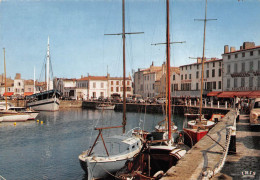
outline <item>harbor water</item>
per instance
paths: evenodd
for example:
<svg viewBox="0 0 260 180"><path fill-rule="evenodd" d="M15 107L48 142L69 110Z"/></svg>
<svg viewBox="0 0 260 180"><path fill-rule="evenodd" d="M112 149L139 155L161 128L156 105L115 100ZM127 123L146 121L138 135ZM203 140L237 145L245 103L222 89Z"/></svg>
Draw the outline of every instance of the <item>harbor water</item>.
<svg viewBox="0 0 260 180"><path fill-rule="evenodd" d="M79 165L78 155L90 147L99 132L94 130L94 127L119 126L122 124L122 112L93 110L78 109L63 109L57 112L41 112L35 121L31 121L16 123L0 123L0 175L8 180L23 179L85 179L85 174ZM140 127L145 130L149 131L153 130L155 125L164 118L162 114L150 114L127 112L127 123L126 130L130 132L132 128ZM103 130L104 137L122 133L122 128ZM182 129L184 117L174 116L174 121L178 128Z"/></svg>

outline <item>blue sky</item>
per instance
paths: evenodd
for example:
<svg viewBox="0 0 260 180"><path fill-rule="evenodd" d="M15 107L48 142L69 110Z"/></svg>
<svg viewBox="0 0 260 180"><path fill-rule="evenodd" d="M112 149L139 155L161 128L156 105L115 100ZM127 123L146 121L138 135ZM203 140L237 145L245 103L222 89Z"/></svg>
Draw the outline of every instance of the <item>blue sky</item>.
<svg viewBox="0 0 260 180"><path fill-rule="evenodd" d="M50 36L50 50L54 76L68 78L78 78L82 75L106 75L107 71L113 76L122 76L122 36L103 36L107 33L118 33L122 32L121 0L1 0L0 5L0 73L3 73L3 46L6 50L7 76L14 78L16 72L21 73L23 79L32 79L34 66L36 70L36 78L39 79L46 53L48 36ZM139 68L148 68L153 61L155 65L161 65L165 59L165 45L151 46L152 43L165 42L166 15L165 8L165 0L126 0L126 32L144 32L144 34L126 36L126 70L128 74ZM206 56L220 58L225 45L235 46L237 50L244 41L253 41L260 46L260 0L208 0L208 18L215 18L219 20L208 22L206 34ZM186 44L174 44L171 49L171 66L178 66L195 62L188 57L202 57L203 27L203 22L194 21L194 19L204 19L205 0L175 0L170 2L171 7L171 41L186 41Z"/></svg>

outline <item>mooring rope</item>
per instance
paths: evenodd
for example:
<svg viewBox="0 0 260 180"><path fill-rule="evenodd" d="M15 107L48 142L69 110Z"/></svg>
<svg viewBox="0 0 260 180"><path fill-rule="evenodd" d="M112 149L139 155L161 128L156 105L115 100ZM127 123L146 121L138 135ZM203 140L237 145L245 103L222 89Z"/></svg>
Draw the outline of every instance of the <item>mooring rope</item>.
<svg viewBox="0 0 260 180"><path fill-rule="evenodd" d="M224 166L227 156L230 143L232 131L236 124L236 122L234 122L233 126L230 126L226 128L227 132L227 138L225 144L225 148L223 148L223 152L222 157L221 156L220 162L217 167L213 170L208 170L203 172L202 175L205 176L201 179L203 180L207 180L211 178L215 175L221 171Z"/></svg>

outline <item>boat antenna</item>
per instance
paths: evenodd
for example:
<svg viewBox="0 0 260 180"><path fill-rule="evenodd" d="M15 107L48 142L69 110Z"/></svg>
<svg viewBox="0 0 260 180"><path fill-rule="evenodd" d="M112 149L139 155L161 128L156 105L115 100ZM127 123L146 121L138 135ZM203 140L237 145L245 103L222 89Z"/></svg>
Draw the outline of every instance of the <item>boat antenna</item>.
<svg viewBox="0 0 260 180"><path fill-rule="evenodd" d="M207 0L204 1L206 1L205 6L205 18L203 19L193 19L196 21L204 21L204 27L203 42L203 48L202 63L201 79L201 86L200 101L200 116L199 120L201 123L202 117L202 103L203 87L204 72L204 68L205 54L205 47L206 31L206 22L209 21L214 20L218 20L216 19L207 19Z"/></svg>
<svg viewBox="0 0 260 180"><path fill-rule="evenodd" d="M6 72L6 67L5 54L5 48L3 48L4 58L4 66L5 80L5 97L6 107L6 111L7 109L7 85Z"/></svg>
<svg viewBox="0 0 260 180"><path fill-rule="evenodd" d="M122 35L123 43L123 123L122 121L123 129L123 133L125 133L126 119L126 92L125 94L126 89L125 80L126 80L125 73L125 35L128 34L128 35L133 34L142 34L145 32L132 32L126 33L125 30L125 0L122 0L122 33L112 34L104 34L107 35Z"/></svg>

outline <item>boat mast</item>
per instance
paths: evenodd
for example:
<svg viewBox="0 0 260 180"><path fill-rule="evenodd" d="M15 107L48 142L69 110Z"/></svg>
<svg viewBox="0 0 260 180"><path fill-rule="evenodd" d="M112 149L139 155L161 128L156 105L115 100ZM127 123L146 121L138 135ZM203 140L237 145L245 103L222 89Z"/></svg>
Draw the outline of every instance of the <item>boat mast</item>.
<svg viewBox="0 0 260 180"><path fill-rule="evenodd" d="M36 90L35 89L35 66L34 69L34 89L33 93L35 94Z"/></svg>
<svg viewBox="0 0 260 180"><path fill-rule="evenodd" d="M48 37L48 41L47 52L46 67L46 83L47 81L46 88L47 92L49 89L49 82L50 84L49 79L50 81L49 76L49 67L50 59L49 44L49 35Z"/></svg>
<svg viewBox="0 0 260 180"><path fill-rule="evenodd" d="M5 80L5 97L6 107L6 111L7 109L7 85L6 72L6 68L5 55L5 48L3 48L4 58L4 66Z"/></svg>
<svg viewBox="0 0 260 180"><path fill-rule="evenodd" d="M200 101L200 117L199 119L201 123L202 117L202 107L203 101L202 103L203 87L204 71L205 54L205 47L206 31L206 22L210 20L218 20L216 19L207 19L207 0L204 1L206 1L205 6L205 18L203 19L204 23L204 27L203 42L203 48L202 63L201 79L201 86Z"/></svg>
<svg viewBox="0 0 260 180"><path fill-rule="evenodd" d="M167 30L166 39L167 49L166 47L167 57L166 61L167 67L167 74L166 78L167 90L166 94L167 98L167 108L168 128L168 138L170 141L171 137L171 102L170 85L170 23L169 10L170 12L169 5L169 0L167 0L166 6L167 12Z"/></svg>
<svg viewBox="0 0 260 180"><path fill-rule="evenodd" d="M104 34L107 35L122 35L123 43L123 123L122 121L123 129L123 133L125 133L126 119L126 94L125 90L126 92L125 79L126 81L125 74L125 35L128 34L128 35L133 34L141 34L145 32L127 32L126 34L125 29L125 0L122 0L122 33L112 34Z"/></svg>
<svg viewBox="0 0 260 180"><path fill-rule="evenodd" d="M123 47L123 123L122 121L123 129L123 133L125 133L126 119L126 95L125 90L126 92L125 81L125 0L122 0L122 31Z"/></svg>

